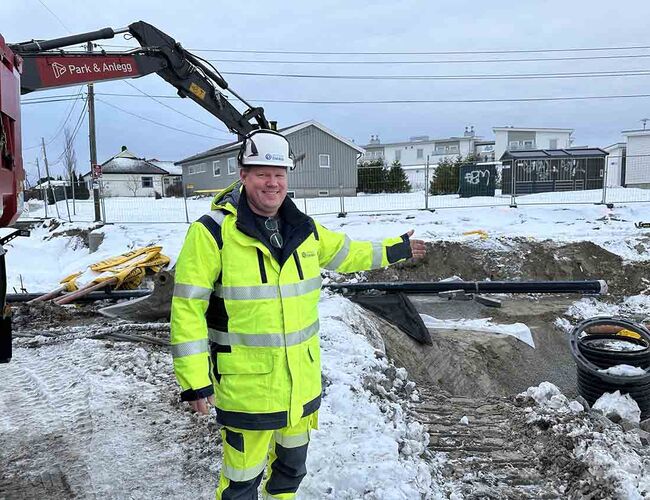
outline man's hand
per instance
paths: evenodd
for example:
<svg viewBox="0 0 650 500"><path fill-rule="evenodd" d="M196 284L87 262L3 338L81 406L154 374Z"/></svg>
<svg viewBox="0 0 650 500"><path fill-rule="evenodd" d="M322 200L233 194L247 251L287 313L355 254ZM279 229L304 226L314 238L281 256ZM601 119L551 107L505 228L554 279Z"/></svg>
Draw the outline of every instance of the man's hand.
<svg viewBox="0 0 650 500"><path fill-rule="evenodd" d="M412 257L415 259L419 259L424 257L426 253L426 248L423 240L410 239L414 232L413 228L406 233L409 238L410 245L412 253Z"/></svg>
<svg viewBox="0 0 650 500"><path fill-rule="evenodd" d="M209 406L214 406L214 397L212 394L211 396L197 400L193 401L188 401L193 410L199 413L204 415L209 413Z"/></svg>

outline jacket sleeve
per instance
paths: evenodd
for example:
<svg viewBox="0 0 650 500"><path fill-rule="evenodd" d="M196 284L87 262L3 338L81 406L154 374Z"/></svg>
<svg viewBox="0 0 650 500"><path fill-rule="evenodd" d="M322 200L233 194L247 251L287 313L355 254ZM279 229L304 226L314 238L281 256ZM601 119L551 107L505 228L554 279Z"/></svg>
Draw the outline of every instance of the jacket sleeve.
<svg viewBox="0 0 650 500"><path fill-rule="evenodd" d="M208 335L205 315L214 286L221 269L221 257L219 248L213 237L203 224L195 222L190 227L175 267L175 283L172 301L171 320L171 348L175 375L182 389L181 399L188 401L199 399L214 394L210 375L211 364L208 343Z"/></svg>
<svg viewBox="0 0 650 500"><path fill-rule="evenodd" d="M362 241L352 240L345 234L331 231L314 221L319 237L319 258L321 267L342 273L347 273L382 268L409 258L412 256L409 239L406 233L398 237L385 238L379 241Z"/></svg>

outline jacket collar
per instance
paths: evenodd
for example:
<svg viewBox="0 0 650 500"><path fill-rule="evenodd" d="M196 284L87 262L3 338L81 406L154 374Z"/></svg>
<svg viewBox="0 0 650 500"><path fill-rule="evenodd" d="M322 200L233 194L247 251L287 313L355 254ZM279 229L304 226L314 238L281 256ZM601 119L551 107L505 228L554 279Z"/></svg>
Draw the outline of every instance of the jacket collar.
<svg viewBox="0 0 650 500"><path fill-rule="evenodd" d="M244 187L237 181L215 196L212 203L212 209L223 210L236 215L236 226L243 233L261 242L267 240L260 235L254 220L254 215L249 205ZM297 208L291 199L287 196L280 207L278 213L283 223L288 227L286 240L284 245L280 264L282 265L308 236L315 231L313 220ZM273 253L269 247L271 254Z"/></svg>

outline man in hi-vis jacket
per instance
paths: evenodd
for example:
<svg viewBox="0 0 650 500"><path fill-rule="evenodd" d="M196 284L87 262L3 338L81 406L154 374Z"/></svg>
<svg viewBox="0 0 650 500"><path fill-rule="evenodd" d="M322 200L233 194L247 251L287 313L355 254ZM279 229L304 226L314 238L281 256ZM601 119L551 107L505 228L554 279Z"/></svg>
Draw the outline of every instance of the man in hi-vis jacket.
<svg viewBox="0 0 650 500"><path fill-rule="evenodd" d="M244 138L239 155L240 182L220 193L213 200L210 212L191 225L176 265L171 327L171 341L175 373L182 389L181 398L201 413L207 413L210 404L215 405L223 439L223 461L216 499L255 499L267 464L267 478L262 491L264 499L293 499L306 470L305 466L310 430L317 428L317 415L321 400L321 378L318 305L321 286L321 268L347 273L380 268L409 258L424 256L424 242L409 239L413 232L380 241L353 241L344 234L330 231L297 209L287 194L287 167L293 167L289 144L281 134L269 130L256 130Z"/></svg>

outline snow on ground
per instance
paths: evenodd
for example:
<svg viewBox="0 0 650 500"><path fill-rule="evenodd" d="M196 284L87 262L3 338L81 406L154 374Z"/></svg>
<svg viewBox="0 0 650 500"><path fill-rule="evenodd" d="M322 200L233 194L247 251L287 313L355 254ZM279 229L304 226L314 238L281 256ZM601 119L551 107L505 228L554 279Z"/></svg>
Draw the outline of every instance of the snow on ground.
<svg viewBox="0 0 650 500"><path fill-rule="evenodd" d="M144 355L129 346L107 350L102 341L79 339L73 345L45 346L38 349L18 348L15 363L0 368L0 377L32 378L45 391L50 390L38 367L44 363L51 373L58 365L59 389L81 385L90 401L83 411L97 431L89 442L75 444L98 493L108 493L115 478L111 470L125 471L132 498L156 497L173 498L172 485L182 484L191 498L208 497L214 486L219 459L214 430L205 425L205 435L186 436L197 422L206 422L175 403L175 388L171 376L171 362L167 354ZM309 460L310 475L304 480L304 498L381 499L434 497L445 488L436 483L435 460L422 458L427 438L421 427L407 419L398 400L388 397L393 389L409 385L402 373L385 389L386 360L375 356L375 350L359 332L365 329L358 310L345 299L324 293L321 308L324 377L327 381L320 419L320 431L314 433ZM354 239L373 239L401 234L412 228L422 240L464 241L481 248L504 248L508 238L552 239L557 242L590 240L629 260L650 260L647 232L634 227L634 221L647 220L650 202L608 208L602 205L487 207L477 210L457 209L348 215L345 219L327 214L316 218L328 228L345 232ZM55 287L62 278L92 263L140 246L163 245L163 253L176 260L188 225L183 223L106 225L100 230L106 235L98 252L90 254L75 231L86 230L94 224L77 222L33 229L32 237L15 239L7 245L8 290L46 291ZM581 409L550 389L547 405L530 411L531 423L536 417L553 419L552 433L571 433L576 442L575 455L596 475L613 480L625 499L650 495L648 465L626 447L627 434L601 433L576 417ZM613 305L590 297L576 302L568 314L577 320L599 314L647 313L650 309L650 297L639 295ZM24 409L25 426L0 418L0 441L8 443L19 427L31 427L33 432L22 437L28 441L39 431L48 435L52 421L41 418L58 403L55 398L35 414ZM171 213L151 199L136 209L140 216L162 221ZM209 209L209 200L192 200L191 221ZM192 471L180 470L178 463L187 463L189 457L198 464ZM487 231L488 239L462 233L479 229ZM139 481L154 481L156 489L145 492ZM576 419L570 427L562 423L556 415ZM10 372L24 366L28 375ZM392 209L388 199L384 199L383 209ZM177 214L182 206L169 209ZM191 445L208 453L187 448Z"/></svg>
<svg viewBox="0 0 650 500"><path fill-rule="evenodd" d="M638 434L624 431L617 425L605 418L581 418L584 414L581 403L567 399L553 384L545 382L536 387L531 387L517 398L529 398L534 404L526 408L526 423L535 431L538 441L537 445L542 450L551 473L565 474L567 470L577 471L569 486L573 493L566 498L617 498L629 500L639 500L650 497L650 459L637 451L642 448ZM620 396L609 398L608 406L624 412L628 410L627 403L621 401Z"/></svg>
<svg viewBox="0 0 650 500"><path fill-rule="evenodd" d="M524 323L504 324L496 324L491 321L492 318L448 320L441 320L426 314L420 314L426 327L431 329L452 330L463 330L508 335L518 339L534 348L535 346L531 331Z"/></svg>
<svg viewBox="0 0 650 500"><path fill-rule="evenodd" d="M605 393L593 404L592 409L601 411L606 416L614 414L624 420L638 424L640 421L641 411L636 401L628 394L621 395L618 390L613 393Z"/></svg>

